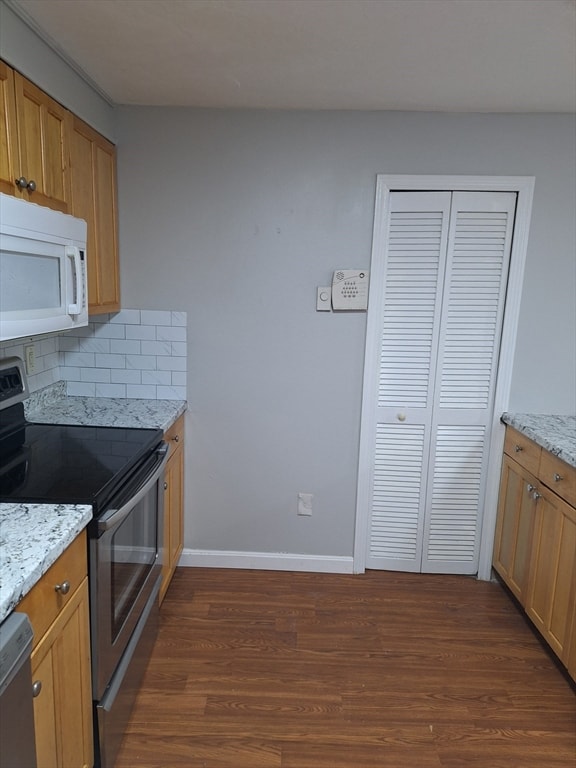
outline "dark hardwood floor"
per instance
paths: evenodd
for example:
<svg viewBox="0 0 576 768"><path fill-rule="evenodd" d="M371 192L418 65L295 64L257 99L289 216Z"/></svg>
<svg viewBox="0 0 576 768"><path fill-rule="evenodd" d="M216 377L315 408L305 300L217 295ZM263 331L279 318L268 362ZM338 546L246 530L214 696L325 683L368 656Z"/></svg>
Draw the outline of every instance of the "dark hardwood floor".
<svg viewBox="0 0 576 768"><path fill-rule="evenodd" d="M279 572L179 568L163 604L160 634L115 768L427 768L574 768L576 764L576 695L570 685L500 585L457 576L437 576L371 571L362 576Z"/></svg>

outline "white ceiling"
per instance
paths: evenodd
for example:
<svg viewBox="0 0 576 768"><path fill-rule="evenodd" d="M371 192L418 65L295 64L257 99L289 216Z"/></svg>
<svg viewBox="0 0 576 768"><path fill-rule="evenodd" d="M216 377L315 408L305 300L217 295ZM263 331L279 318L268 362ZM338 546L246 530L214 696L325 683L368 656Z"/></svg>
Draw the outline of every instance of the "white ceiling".
<svg viewBox="0 0 576 768"><path fill-rule="evenodd" d="M80 69L116 104L175 105L229 108L412 110L503 112L576 112L576 0L7 0L7 4Z"/></svg>

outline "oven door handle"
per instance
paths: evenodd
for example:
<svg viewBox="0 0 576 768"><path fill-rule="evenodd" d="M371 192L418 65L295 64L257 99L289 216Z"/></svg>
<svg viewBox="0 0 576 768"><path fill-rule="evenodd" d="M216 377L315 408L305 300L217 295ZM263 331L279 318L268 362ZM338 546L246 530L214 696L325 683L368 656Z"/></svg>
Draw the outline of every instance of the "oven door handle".
<svg viewBox="0 0 576 768"><path fill-rule="evenodd" d="M122 520L128 516L136 504L147 494L163 473L168 457L169 446L164 442L157 450L158 460L152 472L136 492L125 505L117 509L108 510L98 521L98 532L102 533L111 529L119 524Z"/></svg>

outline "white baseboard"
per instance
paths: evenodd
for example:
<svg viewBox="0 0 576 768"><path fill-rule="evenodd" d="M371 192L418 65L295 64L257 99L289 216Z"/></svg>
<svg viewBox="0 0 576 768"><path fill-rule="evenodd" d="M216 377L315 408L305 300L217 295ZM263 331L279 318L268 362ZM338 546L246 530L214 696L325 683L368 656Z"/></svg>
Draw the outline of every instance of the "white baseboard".
<svg viewBox="0 0 576 768"><path fill-rule="evenodd" d="M187 567L206 567L240 569L255 569L312 572L335 573L353 573L353 558L344 556L321 556L285 553L248 552L208 550L184 549L179 560L179 565Z"/></svg>

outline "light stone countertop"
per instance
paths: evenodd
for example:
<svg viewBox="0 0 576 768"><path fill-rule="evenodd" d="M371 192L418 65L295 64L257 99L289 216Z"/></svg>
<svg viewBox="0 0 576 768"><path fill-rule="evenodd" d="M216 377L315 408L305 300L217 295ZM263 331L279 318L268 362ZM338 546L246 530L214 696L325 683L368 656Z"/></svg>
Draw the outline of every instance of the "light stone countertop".
<svg viewBox="0 0 576 768"><path fill-rule="evenodd" d="M70 425L95 426L108 426L130 428L160 428L165 432L185 411L187 406L186 401L174 400L149 400L114 398L66 397L39 403L34 401L33 394L25 404L26 419L31 422Z"/></svg>
<svg viewBox="0 0 576 768"><path fill-rule="evenodd" d="M527 414L521 413L504 413L501 420L514 428L531 439L537 444L570 465L576 468L576 416Z"/></svg>
<svg viewBox="0 0 576 768"><path fill-rule="evenodd" d="M4 619L83 529L92 518L92 508L86 505L0 503L0 621ZM94 426L109 426L129 428L159 428L165 431L186 411L187 401L76 397L66 397L64 382L59 382L36 393L32 393L24 404L26 420L37 423Z"/></svg>
<svg viewBox="0 0 576 768"><path fill-rule="evenodd" d="M21 504L4 503L0 505L0 622L10 613L84 528L92 518L92 507L87 505Z"/></svg>

